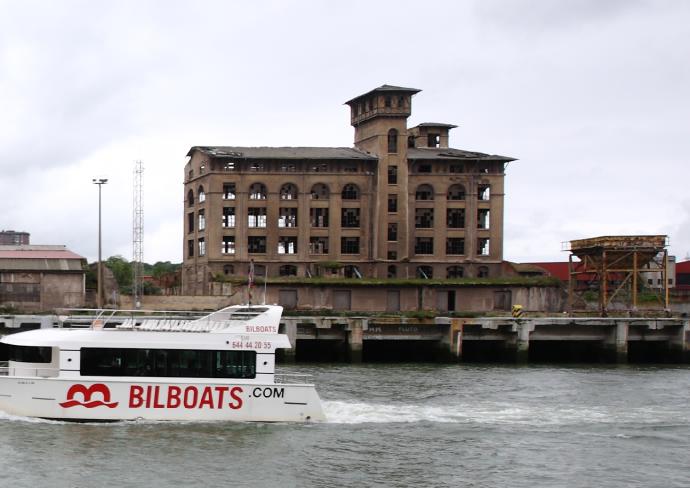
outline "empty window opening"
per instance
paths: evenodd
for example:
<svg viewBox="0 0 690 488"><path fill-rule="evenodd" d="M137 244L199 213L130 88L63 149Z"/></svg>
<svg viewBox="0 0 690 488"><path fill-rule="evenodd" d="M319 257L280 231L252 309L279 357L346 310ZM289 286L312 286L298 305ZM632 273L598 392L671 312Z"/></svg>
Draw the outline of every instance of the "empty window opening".
<svg viewBox="0 0 690 488"><path fill-rule="evenodd" d="M433 254L433 237L415 237L415 254L424 255L428 255Z"/></svg>
<svg viewBox="0 0 690 488"><path fill-rule="evenodd" d="M312 227L323 228L327 228L329 225L329 208L310 208L310 223Z"/></svg>
<svg viewBox="0 0 690 488"><path fill-rule="evenodd" d="M396 213L398 210L398 204L397 195L393 194L389 194L388 197L388 205L387 205L389 214L390 213Z"/></svg>
<svg viewBox="0 0 690 488"><path fill-rule="evenodd" d="M449 172L452 173L464 173L464 165L460 163L453 163L449 165Z"/></svg>
<svg viewBox="0 0 690 488"><path fill-rule="evenodd" d="M478 209L477 214L477 229L490 229L490 209Z"/></svg>
<svg viewBox="0 0 690 488"><path fill-rule="evenodd" d="M391 165L389 166L388 167L388 184L397 184L397 178L398 170L397 166Z"/></svg>
<svg viewBox="0 0 690 488"><path fill-rule="evenodd" d="M398 224L396 223L389 223L388 225L387 240L390 241L397 241L398 237Z"/></svg>
<svg viewBox="0 0 690 488"><path fill-rule="evenodd" d="M223 215L222 226L225 228L231 228L235 227L235 207L223 207Z"/></svg>
<svg viewBox="0 0 690 488"><path fill-rule="evenodd" d="M236 199L236 184L234 183L224 183L223 186L223 199L228 200L232 200Z"/></svg>
<svg viewBox="0 0 690 488"><path fill-rule="evenodd" d="M278 243L278 254L297 254L297 236L280 236Z"/></svg>
<svg viewBox="0 0 690 488"><path fill-rule="evenodd" d="M391 279L396 278L397 278L397 266L393 265L389 265L387 268L387 278Z"/></svg>
<svg viewBox="0 0 690 488"><path fill-rule="evenodd" d="M321 255L324 254L328 254L329 250L328 249L328 237L310 237L309 250L310 254L317 254Z"/></svg>
<svg viewBox="0 0 690 488"><path fill-rule="evenodd" d="M341 222L341 226L347 228L355 228L360 227L360 208L343 208L342 211Z"/></svg>
<svg viewBox="0 0 690 488"><path fill-rule="evenodd" d="M194 214L195 213L191 212L189 213L188 214L188 233L190 233L194 232Z"/></svg>
<svg viewBox="0 0 690 488"><path fill-rule="evenodd" d="M358 186L354 184L346 184L343 188L341 196L343 200L358 200L360 197L360 192Z"/></svg>
<svg viewBox="0 0 690 488"><path fill-rule="evenodd" d="M194 204L194 195L193 190L190 189L188 192L187 198L188 206L193 206Z"/></svg>
<svg viewBox="0 0 690 488"><path fill-rule="evenodd" d="M205 192L203 186L200 186L198 190L198 199L199 203L201 203L205 201Z"/></svg>
<svg viewBox="0 0 690 488"><path fill-rule="evenodd" d="M359 237L341 237L341 254L359 254L360 250Z"/></svg>
<svg viewBox="0 0 690 488"><path fill-rule="evenodd" d="M296 172L297 170L297 164L295 163L281 162L280 165L280 171L283 172Z"/></svg>
<svg viewBox="0 0 690 488"><path fill-rule="evenodd" d="M198 230L201 231L205 230L205 212L203 209L198 211Z"/></svg>
<svg viewBox="0 0 690 488"><path fill-rule="evenodd" d="M250 186L249 191L249 198L253 200L265 200L267 197L267 190L265 185L261 183L255 183Z"/></svg>
<svg viewBox="0 0 690 488"><path fill-rule="evenodd" d="M393 250L389 250L387 253L387 259L390 260L397 260L397 251Z"/></svg>
<svg viewBox="0 0 690 488"><path fill-rule="evenodd" d="M477 254L483 256L488 256L490 253L490 239L488 238L478 238L477 241Z"/></svg>
<svg viewBox="0 0 690 488"><path fill-rule="evenodd" d="M434 200L434 191L431 185L424 184L417 187L415 194L415 200Z"/></svg>
<svg viewBox="0 0 690 488"><path fill-rule="evenodd" d="M456 279L463 278L464 276L464 269L462 266L454 265L455 266L451 266L447 267L446 274L446 278L449 279Z"/></svg>
<svg viewBox="0 0 690 488"><path fill-rule="evenodd" d="M488 278L489 276L489 268L486 266L480 266L478 269L478 271L477 276L480 278Z"/></svg>
<svg viewBox="0 0 690 488"><path fill-rule="evenodd" d="M434 219L434 210L431 208L415 208L415 228L432 228Z"/></svg>
<svg viewBox="0 0 690 488"><path fill-rule="evenodd" d="M428 147L431 148L438 148L440 145L440 135L438 134L428 134Z"/></svg>
<svg viewBox="0 0 690 488"><path fill-rule="evenodd" d="M223 267L223 271L224 275L233 275L234 273L234 266L232 265L224 265Z"/></svg>
<svg viewBox="0 0 690 488"><path fill-rule="evenodd" d="M261 162L251 162L249 168L250 171L255 172L264 172L265 170L265 163Z"/></svg>
<svg viewBox="0 0 690 488"><path fill-rule="evenodd" d="M454 184L449 187L447 195L447 200L465 200L466 192L464 186L459 184Z"/></svg>
<svg viewBox="0 0 690 488"><path fill-rule="evenodd" d="M190 258L194 256L194 240L188 240L187 245L188 243L187 253Z"/></svg>
<svg viewBox="0 0 690 488"><path fill-rule="evenodd" d="M267 224L267 215L266 208L262 207L249 207L248 210L248 227L253 228L265 228Z"/></svg>
<svg viewBox="0 0 690 488"><path fill-rule="evenodd" d="M431 173L432 171L432 165L428 163L418 163L415 168L417 170L414 172L424 174Z"/></svg>
<svg viewBox="0 0 690 488"><path fill-rule="evenodd" d="M199 256L205 256L206 252L205 239L203 238L199 238L198 241L198 250Z"/></svg>
<svg viewBox="0 0 690 488"><path fill-rule="evenodd" d="M408 148L414 148L415 146L415 137L413 136L408 136L407 140L407 144Z"/></svg>
<svg viewBox="0 0 690 488"><path fill-rule="evenodd" d="M453 255L461 255L465 254L465 242L464 238L447 238L446 243L446 254Z"/></svg>
<svg viewBox="0 0 690 488"><path fill-rule="evenodd" d="M236 165L235 161L225 161L223 165L223 171L228 172L232 172L236 170Z"/></svg>
<svg viewBox="0 0 690 488"><path fill-rule="evenodd" d="M388 132L387 142L388 144L388 153L397 153L398 135L398 131L395 129L390 129Z"/></svg>
<svg viewBox="0 0 690 488"><path fill-rule="evenodd" d="M278 227L285 227L289 228L297 226L297 221L298 209L296 208L291 207L287 208L279 208L279 214Z"/></svg>
<svg viewBox="0 0 690 488"><path fill-rule="evenodd" d="M432 279L433 277L433 268L430 266L425 265L423 266L418 266L416 269L416 276L417 278L426 279Z"/></svg>
<svg viewBox="0 0 690 488"><path fill-rule="evenodd" d="M387 109L388 108L392 107L392 100L391 96L385 96L384 99L384 105Z"/></svg>
<svg viewBox="0 0 690 488"><path fill-rule="evenodd" d="M465 228L465 208L447 208L447 228Z"/></svg>
<svg viewBox="0 0 690 488"><path fill-rule="evenodd" d="M280 192L280 200L296 200L298 197L298 190L296 185L289 183L282 185Z"/></svg>
<svg viewBox="0 0 690 488"><path fill-rule="evenodd" d="M346 265L343 269L344 276L347 278L353 278L362 279L363 277L358 267L354 265Z"/></svg>
<svg viewBox="0 0 690 488"><path fill-rule="evenodd" d="M313 186L310 193L311 199L316 200L325 200L329 198L329 189L325 184L319 183Z"/></svg>
<svg viewBox="0 0 690 488"><path fill-rule="evenodd" d="M279 268L279 275L282 276L297 276L297 267L294 265L281 265Z"/></svg>
<svg viewBox="0 0 690 488"><path fill-rule="evenodd" d="M266 253L266 237L262 236L248 236L248 253ZM255 272L256 274L256 267Z"/></svg>
<svg viewBox="0 0 690 488"><path fill-rule="evenodd" d="M489 201L490 199L490 185L486 184L480 184L482 185L478 185L478 199L484 201Z"/></svg>
<svg viewBox="0 0 690 488"><path fill-rule="evenodd" d="M222 244L221 253L224 254L235 254L235 236L223 236L222 240Z"/></svg>

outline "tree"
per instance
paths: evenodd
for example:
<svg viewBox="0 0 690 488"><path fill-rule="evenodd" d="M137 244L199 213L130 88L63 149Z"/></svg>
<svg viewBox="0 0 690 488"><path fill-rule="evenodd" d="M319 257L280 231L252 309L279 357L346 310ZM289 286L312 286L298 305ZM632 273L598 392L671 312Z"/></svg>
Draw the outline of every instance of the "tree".
<svg viewBox="0 0 690 488"><path fill-rule="evenodd" d="M132 266L124 257L115 255L117 256L112 256L105 261L105 265L111 270L120 289L132 286L133 275Z"/></svg>

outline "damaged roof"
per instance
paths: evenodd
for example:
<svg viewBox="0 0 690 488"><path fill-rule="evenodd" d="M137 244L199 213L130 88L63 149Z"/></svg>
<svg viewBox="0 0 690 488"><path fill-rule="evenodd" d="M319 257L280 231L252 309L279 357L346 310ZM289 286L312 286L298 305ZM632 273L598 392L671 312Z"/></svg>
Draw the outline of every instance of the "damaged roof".
<svg viewBox="0 0 690 488"><path fill-rule="evenodd" d="M497 155L491 155L483 153L450 148L407 148L407 154L408 160L450 160L454 159L465 160L495 161L506 162L516 161L516 158Z"/></svg>
<svg viewBox="0 0 690 488"><path fill-rule="evenodd" d="M352 148L336 147L247 147L225 146L193 146L186 155L190 156L197 150L213 157L235 159L298 159L303 160L307 159L324 160L368 160L375 161L379 159L376 156L360 150Z"/></svg>
<svg viewBox="0 0 690 488"><path fill-rule="evenodd" d="M81 256L68 250L65 246L35 245L21 245L17 246L9 245L2 245L0 248L0 270L49 271L82 271L82 262L86 260Z"/></svg>

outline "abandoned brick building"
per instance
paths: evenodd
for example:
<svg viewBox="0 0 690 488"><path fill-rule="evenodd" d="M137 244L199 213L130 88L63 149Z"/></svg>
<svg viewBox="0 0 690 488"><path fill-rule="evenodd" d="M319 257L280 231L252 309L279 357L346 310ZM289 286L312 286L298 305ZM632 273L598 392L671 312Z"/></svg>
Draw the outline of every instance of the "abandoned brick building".
<svg viewBox="0 0 690 488"><path fill-rule="evenodd" d="M515 158L449 148L449 133L456 125L426 122L407 128L413 96L421 90L385 85L347 101L355 130L354 147L257 147L197 146L190 148L184 174L184 255L182 275L182 294L205 294L218 275L245 275L253 259L256 276L340 276L358 278L397 278L450 279L464 277L499 276L503 271L503 238L504 182L506 164Z"/></svg>

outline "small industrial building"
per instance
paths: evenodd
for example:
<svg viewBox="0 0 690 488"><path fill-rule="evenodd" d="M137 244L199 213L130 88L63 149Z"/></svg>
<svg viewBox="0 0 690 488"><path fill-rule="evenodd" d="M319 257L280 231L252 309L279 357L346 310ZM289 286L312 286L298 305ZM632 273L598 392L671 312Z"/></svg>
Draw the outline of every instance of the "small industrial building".
<svg viewBox="0 0 690 488"><path fill-rule="evenodd" d="M85 301L85 271L82 267L86 259L61 245L0 245L0 307L3 307L33 312L83 306Z"/></svg>

